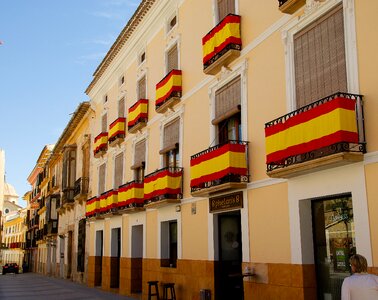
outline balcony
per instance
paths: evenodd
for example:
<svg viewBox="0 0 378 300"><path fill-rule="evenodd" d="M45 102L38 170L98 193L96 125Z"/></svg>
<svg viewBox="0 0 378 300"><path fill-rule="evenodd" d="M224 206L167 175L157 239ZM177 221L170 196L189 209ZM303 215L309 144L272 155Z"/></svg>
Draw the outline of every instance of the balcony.
<svg viewBox="0 0 378 300"><path fill-rule="evenodd" d="M99 213L100 209L100 203L99 198L95 197L91 197L93 198L87 200L86 205L86 217L89 218L94 217Z"/></svg>
<svg viewBox="0 0 378 300"><path fill-rule="evenodd" d="M241 17L233 14L229 14L206 35L202 38L203 54L203 70L205 74L214 75L220 71L222 67L227 65L240 56L241 46L242 48L240 25Z"/></svg>
<svg viewBox="0 0 378 300"><path fill-rule="evenodd" d="M182 70L173 70L167 74L156 86L156 95L155 108L157 113L163 113L167 111L167 109L171 108L180 101L182 94Z"/></svg>
<svg viewBox="0 0 378 300"><path fill-rule="evenodd" d="M265 124L267 173L270 177L279 178L288 178L314 171L362 161L366 148L364 129L363 107L362 96L358 95L342 93L337 93L317 101Z"/></svg>
<svg viewBox="0 0 378 300"><path fill-rule="evenodd" d="M48 233L48 224L44 224L43 227L43 236L46 236Z"/></svg>
<svg viewBox="0 0 378 300"><path fill-rule="evenodd" d="M75 188L73 187L68 187L63 189L62 200L62 207L65 208L71 208L74 204L74 194Z"/></svg>
<svg viewBox="0 0 378 300"><path fill-rule="evenodd" d="M249 181L248 156L248 142L242 141L229 141L227 144L219 145L209 148L201 152L191 156L190 168L191 178L191 194L194 196L208 196L211 194L231 189L237 189L246 188L247 184Z"/></svg>
<svg viewBox="0 0 378 300"><path fill-rule="evenodd" d="M58 221L56 220L52 220L54 221L49 221L47 224L47 231L46 235L48 236L55 235L58 233Z"/></svg>
<svg viewBox="0 0 378 300"><path fill-rule="evenodd" d="M94 138L94 155L97 159L98 158L105 154L107 150L108 144L108 134L107 132L103 132Z"/></svg>
<svg viewBox="0 0 378 300"><path fill-rule="evenodd" d="M131 213L145 210L143 206L144 206L144 185L143 181L131 181L119 187L118 194L118 209L126 213Z"/></svg>
<svg viewBox="0 0 378 300"><path fill-rule="evenodd" d="M118 190L109 190L109 191L102 193L100 197L98 197L96 201L90 202L92 209L90 212L90 215L96 215L96 217L101 217L106 214L112 214L117 212L118 196ZM88 209L90 208L89 206ZM94 212L92 211L95 210Z"/></svg>
<svg viewBox="0 0 378 300"><path fill-rule="evenodd" d="M75 200L79 201L79 203L82 203L82 201L87 199L88 188L89 184L89 178L87 177L81 177L75 181L74 189L74 193L73 195Z"/></svg>
<svg viewBox="0 0 378 300"><path fill-rule="evenodd" d="M144 177L144 191L145 207L147 208L164 206L165 205L175 203L180 203L183 195L182 192L182 188L183 182L182 178L183 174L183 168L167 167L156 171Z"/></svg>
<svg viewBox="0 0 378 300"><path fill-rule="evenodd" d="M279 0L279 7L280 11L284 13L291 14L295 13L298 9L306 4L306 0Z"/></svg>
<svg viewBox="0 0 378 300"><path fill-rule="evenodd" d="M147 125L148 119L148 100L146 99L140 99L139 101L135 103L132 107L129 108L128 113L128 131L131 133L135 133L143 128Z"/></svg>
<svg viewBox="0 0 378 300"><path fill-rule="evenodd" d="M126 118L120 117L110 124L109 129L109 136L108 140L109 146L113 147L123 142L124 138L125 138L125 134Z"/></svg>

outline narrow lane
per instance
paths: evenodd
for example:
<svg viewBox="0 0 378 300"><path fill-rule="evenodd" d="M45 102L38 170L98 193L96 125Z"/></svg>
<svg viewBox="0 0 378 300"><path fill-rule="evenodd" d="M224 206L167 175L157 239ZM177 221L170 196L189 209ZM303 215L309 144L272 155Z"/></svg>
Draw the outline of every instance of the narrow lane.
<svg viewBox="0 0 378 300"><path fill-rule="evenodd" d="M12 274L0 275L0 299L3 300L39 299L37 300L48 299L61 300L65 299L76 300L82 300L89 299L93 300L98 299L112 299L135 300L135 299L109 292L105 292L96 288L90 288L86 286L63 279L49 277L33 273L17 274Z"/></svg>

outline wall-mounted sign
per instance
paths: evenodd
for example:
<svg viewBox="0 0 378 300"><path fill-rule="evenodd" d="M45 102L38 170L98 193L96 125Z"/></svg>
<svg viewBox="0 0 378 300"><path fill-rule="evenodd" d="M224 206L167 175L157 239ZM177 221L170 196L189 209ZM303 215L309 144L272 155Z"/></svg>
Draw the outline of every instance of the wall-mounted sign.
<svg viewBox="0 0 378 300"><path fill-rule="evenodd" d="M209 210L211 213L216 212L233 209L242 208L243 208L243 193L241 192L237 192L235 193L229 194L217 197L215 197L209 198Z"/></svg>
<svg viewBox="0 0 378 300"><path fill-rule="evenodd" d="M35 202L30 204L31 209L39 209L40 206L38 202Z"/></svg>

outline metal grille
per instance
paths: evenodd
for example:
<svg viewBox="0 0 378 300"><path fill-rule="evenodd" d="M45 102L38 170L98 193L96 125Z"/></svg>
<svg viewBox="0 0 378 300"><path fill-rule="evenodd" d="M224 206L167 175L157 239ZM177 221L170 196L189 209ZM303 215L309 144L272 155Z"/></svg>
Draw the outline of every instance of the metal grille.
<svg viewBox="0 0 378 300"><path fill-rule="evenodd" d="M326 96L341 91L347 91L347 83L343 16L342 6L340 5L298 33L294 37L295 80L296 88L296 98L297 108L301 107Z"/></svg>
<svg viewBox="0 0 378 300"><path fill-rule="evenodd" d="M233 80L216 91L215 96L215 119L220 117L236 107L241 104L241 80L239 76Z"/></svg>

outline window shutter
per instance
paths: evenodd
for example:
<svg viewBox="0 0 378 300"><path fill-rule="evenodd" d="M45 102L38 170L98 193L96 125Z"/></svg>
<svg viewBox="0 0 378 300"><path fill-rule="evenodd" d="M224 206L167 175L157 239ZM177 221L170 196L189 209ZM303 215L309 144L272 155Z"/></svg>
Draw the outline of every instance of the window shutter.
<svg viewBox="0 0 378 300"><path fill-rule="evenodd" d="M222 119L222 116L226 115L230 111L235 110L241 103L241 80L240 76L239 76L215 92L215 119Z"/></svg>
<svg viewBox="0 0 378 300"><path fill-rule="evenodd" d="M218 20L219 22L225 18L229 13L235 14L235 0L218 0L217 4L218 8Z"/></svg>
<svg viewBox="0 0 378 300"><path fill-rule="evenodd" d="M160 154L162 154L175 148L177 146L175 145L179 143L179 137L180 119L178 118L171 122L164 127L164 131L163 148L160 152Z"/></svg>
<svg viewBox="0 0 378 300"><path fill-rule="evenodd" d="M124 97L120 99L118 103L118 117L125 117L125 99Z"/></svg>
<svg viewBox="0 0 378 300"><path fill-rule="evenodd" d="M114 188L117 189L118 189L119 186L122 185L123 177L123 157L124 157L123 153L121 153L117 155L115 159L115 169L114 180Z"/></svg>
<svg viewBox="0 0 378 300"><path fill-rule="evenodd" d="M301 107L315 101L339 91L343 92L347 91L346 61L345 54L344 26L343 19L343 10L341 5L340 5L296 34L294 38L295 81L296 87L296 98L297 108Z"/></svg>
<svg viewBox="0 0 378 300"><path fill-rule="evenodd" d="M138 82L138 99L146 99L146 78L144 75Z"/></svg>
<svg viewBox="0 0 378 300"><path fill-rule="evenodd" d="M107 114L105 114L102 116L101 131L102 132L107 132Z"/></svg>
<svg viewBox="0 0 378 300"><path fill-rule="evenodd" d="M134 165L139 166L144 162L145 162L146 143L146 141L144 140L142 141L137 143L135 147L134 160Z"/></svg>
<svg viewBox="0 0 378 300"><path fill-rule="evenodd" d="M105 177L106 165L104 162L99 168L99 176L98 191L99 195L100 195L105 192Z"/></svg>
<svg viewBox="0 0 378 300"><path fill-rule="evenodd" d="M168 59L167 66L167 73L175 69L177 70L178 68L178 53L177 44L176 44L168 51L167 56L167 61Z"/></svg>

